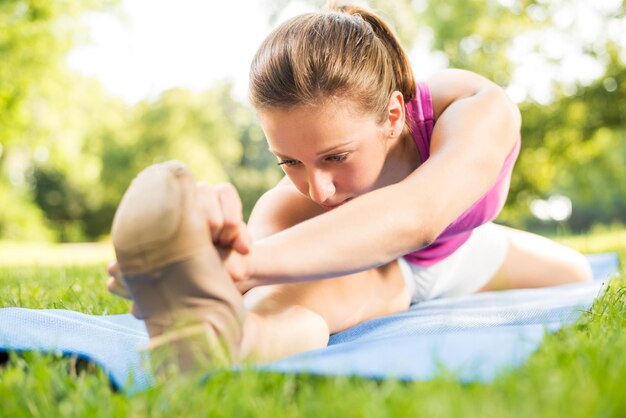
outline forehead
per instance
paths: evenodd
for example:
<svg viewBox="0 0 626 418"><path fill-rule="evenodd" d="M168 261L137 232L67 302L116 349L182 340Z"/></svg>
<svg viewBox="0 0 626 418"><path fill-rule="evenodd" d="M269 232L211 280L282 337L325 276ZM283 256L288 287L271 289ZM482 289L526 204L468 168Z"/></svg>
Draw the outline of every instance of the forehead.
<svg viewBox="0 0 626 418"><path fill-rule="evenodd" d="M378 136L379 128L375 115L358 112L354 104L347 100L334 100L315 105L299 106L284 109L280 108L265 109L259 112L259 117L271 151L276 154L287 155L299 150L308 150L317 152L350 142L357 142L368 137Z"/></svg>

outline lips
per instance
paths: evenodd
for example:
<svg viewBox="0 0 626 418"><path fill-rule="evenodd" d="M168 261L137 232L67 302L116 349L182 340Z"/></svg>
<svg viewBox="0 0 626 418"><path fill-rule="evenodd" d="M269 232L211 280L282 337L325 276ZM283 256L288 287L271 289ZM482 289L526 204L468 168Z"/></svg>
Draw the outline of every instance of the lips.
<svg viewBox="0 0 626 418"><path fill-rule="evenodd" d="M324 210L329 211L338 207L344 204L353 198L348 198L343 201L335 205L327 205L323 204L320 206L322 206Z"/></svg>

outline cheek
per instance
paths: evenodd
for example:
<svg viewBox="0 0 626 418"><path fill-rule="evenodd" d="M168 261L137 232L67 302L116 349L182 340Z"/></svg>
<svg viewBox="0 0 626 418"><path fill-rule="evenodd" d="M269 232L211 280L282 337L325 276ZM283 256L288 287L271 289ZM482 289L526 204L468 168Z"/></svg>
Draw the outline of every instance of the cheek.
<svg viewBox="0 0 626 418"><path fill-rule="evenodd" d="M373 190L379 187L378 182L384 166L385 160L385 155L384 150L377 147L372 147L361 155L350 164L350 173L347 180L355 192L362 194Z"/></svg>
<svg viewBox="0 0 626 418"><path fill-rule="evenodd" d="M374 189L378 175L376 168L366 163L361 162L348 165L345 170L342 170L341 176L337 177L336 185L341 191L353 193L357 195L361 195Z"/></svg>

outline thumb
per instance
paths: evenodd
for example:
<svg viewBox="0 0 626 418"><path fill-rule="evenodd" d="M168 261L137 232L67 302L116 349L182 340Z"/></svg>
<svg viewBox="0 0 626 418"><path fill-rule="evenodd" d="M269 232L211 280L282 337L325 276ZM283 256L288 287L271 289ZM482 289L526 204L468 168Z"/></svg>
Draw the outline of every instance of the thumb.
<svg viewBox="0 0 626 418"><path fill-rule="evenodd" d="M232 243L232 249L239 253L239 254L246 255L250 252L250 247L252 243L252 239L245 223L241 222L239 225L236 238Z"/></svg>

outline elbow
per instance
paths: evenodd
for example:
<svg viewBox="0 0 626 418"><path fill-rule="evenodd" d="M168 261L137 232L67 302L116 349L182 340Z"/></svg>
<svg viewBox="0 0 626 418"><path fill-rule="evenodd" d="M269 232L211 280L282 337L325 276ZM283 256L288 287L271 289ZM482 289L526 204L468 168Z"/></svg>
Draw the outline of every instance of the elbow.
<svg viewBox="0 0 626 418"><path fill-rule="evenodd" d="M503 109L505 113L505 117L510 120L510 124L515 134L517 135L521 129L522 119L521 111L520 110L516 103L514 103L502 88L498 87L499 93L502 97Z"/></svg>
<svg viewBox="0 0 626 418"><path fill-rule="evenodd" d="M509 99L510 102L513 106L513 115L515 123L518 133L521 129L522 123L522 115L520 110L518 106Z"/></svg>
<svg viewBox="0 0 626 418"><path fill-rule="evenodd" d="M486 138L489 142L488 147L483 148L488 151L481 156L483 160L481 166L485 163L489 164L490 161L496 162L500 165L509 154L515 143L519 140L522 120L521 112L518 107L508 96L504 90L495 84L491 84L483 88L476 96L479 102L483 104L482 113L486 115L482 122L492 127L492 135Z"/></svg>
<svg viewBox="0 0 626 418"><path fill-rule="evenodd" d="M492 82L488 87L485 88L485 93L491 105L490 113L496 116L497 120L505 123L510 129L512 134L516 136L518 135L521 128L522 119L521 112L518 106L513 102L504 89Z"/></svg>

